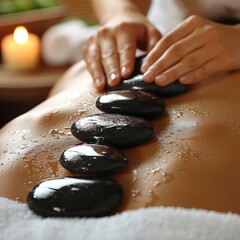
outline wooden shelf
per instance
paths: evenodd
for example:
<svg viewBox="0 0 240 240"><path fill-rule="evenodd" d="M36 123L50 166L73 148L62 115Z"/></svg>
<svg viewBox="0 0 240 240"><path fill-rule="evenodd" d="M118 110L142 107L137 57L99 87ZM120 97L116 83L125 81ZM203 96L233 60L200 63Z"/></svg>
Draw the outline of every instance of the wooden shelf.
<svg viewBox="0 0 240 240"><path fill-rule="evenodd" d="M46 98L48 92L55 82L60 78L63 73L67 68L67 67L56 68L50 67L44 65L40 66L37 70L33 71L16 71L10 70L6 68L2 65L0 65L0 101L31 101L42 100Z"/></svg>
<svg viewBox="0 0 240 240"><path fill-rule="evenodd" d="M59 79L65 71L66 71L67 67L56 68L50 67L44 65L40 66L37 70L33 71L28 71L24 72L18 71L14 71L7 69L2 65L0 65L0 107L1 111L0 118L0 127L7 123L12 119L29 110L46 99L51 88Z"/></svg>

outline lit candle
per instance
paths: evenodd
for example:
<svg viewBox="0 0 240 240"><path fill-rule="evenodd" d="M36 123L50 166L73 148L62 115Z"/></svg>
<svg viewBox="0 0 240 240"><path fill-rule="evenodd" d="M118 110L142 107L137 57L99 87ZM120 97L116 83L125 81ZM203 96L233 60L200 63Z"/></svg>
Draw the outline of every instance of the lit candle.
<svg viewBox="0 0 240 240"><path fill-rule="evenodd" d="M2 39L1 49L2 51L2 58L3 62L7 67L11 69L22 70L29 70L34 69L38 66L40 57L40 41L38 36L32 33L28 33L27 29L22 26L20 26L15 29L14 33L6 36Z"/></svg>

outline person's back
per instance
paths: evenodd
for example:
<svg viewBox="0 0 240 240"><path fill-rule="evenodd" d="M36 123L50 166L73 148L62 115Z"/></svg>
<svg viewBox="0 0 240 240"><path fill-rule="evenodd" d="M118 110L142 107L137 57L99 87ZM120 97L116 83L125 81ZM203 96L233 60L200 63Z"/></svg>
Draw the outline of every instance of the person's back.
<svg viewBox="0 0 240 240"><path fill-rule="evenodd" d="M154 127L154 137L149 143L124 150L130 162L127 170L114 176L123 186L125 193L125 198L120 211L143 207L158 206L173 206L191 208L200 208L219 211L240 213L239 202L240 202L239 187L240 177L239 173L240 139L240 118L239 71L233 72L224 71L228 74L212 76L190 88L189 92L181 96L166 99L166 114L153 121ZM62 151L71 145L79 143L69 132L71 124L77 119L90 114L96 113L95 102L99 94L94 87L95 76L90 74L84 62L81 62L71 68L55 86L52 91L49 99L27 113L12 121L0 130L1 143L0 148L0 180L1 184L0 196L18 200L24 202L29 191L34 185L43 180L52 177L69 175L70 173L62 168L59 163L59 157ZM233 27L228 27L210 22L199 17L194 16L184 22L182 28L190 23L199 24L201 31L207 26L209 33L219 29L224 33L228 32L234 35L226 36L232 47L232 52L238 56L239 49L235 45L239 39L239 26ZM215 42L208 48L207 54L197 54L198 58L209 57ZM226 59L222 56L221 60L213 65L219 67ZM93 55L92 68L96 60L100 60L98 55ZM101 34L109 33L107 28L101 28ZM207 34L203 31L202 36L207 36L211 40L216 40ZM167 40L154 30L159 39ZM189 48L195 45L197 41L190 41ZM107 60L111 67L111 51ZM121 25L123 31L127 27L125 23ZM151 30L152 26L149 22L145 22ZM97 47L93 43L91 50ZM161 46L161 42L154 46L157 47ZM144 22L143 15L140 19ZM195 29L190 33L196 33ZM129 47L123 50L129 51ZM200 40L205 38L194 38ZM146 37L146 33L141 35Z"/></svg>

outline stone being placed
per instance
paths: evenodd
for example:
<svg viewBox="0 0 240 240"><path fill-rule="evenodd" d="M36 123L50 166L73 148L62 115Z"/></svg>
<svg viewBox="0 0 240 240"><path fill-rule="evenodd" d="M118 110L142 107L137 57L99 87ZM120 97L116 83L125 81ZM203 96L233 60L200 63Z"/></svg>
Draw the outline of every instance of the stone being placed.
<svg viewBox="0 0 240 240"><path fill-rule="evenodd" d="M110 178L88 177L65 177L61 178L55 178L46 180L36 185L29 194L26 201L29 208L36 214L46 217L98 217L110 215L116 210L122 200L123 194L121 185L116 181Z"/></svg>
<svg viewBox="0 0 240 240"><path fill-rule="evenodd" d="M151 138L153 133L153 127L152 123L140 117L117 114L103 113L101 114L97 114L84 117L73 123L71 127L71 131L74 136L80 140L84 142L90 143L105 144L109 144L114 146L125 147L129 147L137 145L148 142Z"/></svg>
<svg viewBox="0 0 240 240"><path fill-rule="evenodd" d="M115 86L111 86L107 85L106 89L113 91L120 90L138 90L147 92L158 95L158 96L163 97L171 97L185 93L188 89L188 85L183 85L176 81L169 85L164 87L159 86L154 83L145 83L143 80L143 75L140 70L141 65L142 61L145 56L140 56L142 57L137 57L135 63L135 69L132 75L126 79L123 79L121 83Z"/></svg>
<svg viewBox="0 0 240 240"><path fill-rule="evenodd" d="M153 94L141 91L131 90L123 90L119 91L111 91L102 95L97 99L96 103L96 107L100 110L104 112L113 113L126 114L138 116L146 118L152 118L160 116L164 112L165 108L165 104L163 100L159 97Z"/></svg>
<svg viewBox="0 0 240 240"><path fill-rule="evenodd" d="M111 146L94 144L81 144L79 145L72 146L63 151L60 157L60 162L63 167L69 171L73 173L89 174L94 175L101 175L112 174L120 171L127 166L128 160L126 156L119 150Z"/></svg>

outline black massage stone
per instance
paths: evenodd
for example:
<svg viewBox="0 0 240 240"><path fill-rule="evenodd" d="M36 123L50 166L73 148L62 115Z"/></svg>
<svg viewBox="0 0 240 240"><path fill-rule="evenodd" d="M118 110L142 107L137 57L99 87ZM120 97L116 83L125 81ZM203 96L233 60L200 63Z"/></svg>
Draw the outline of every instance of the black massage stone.
<svg viewBox="0 0 240 240"><path fill-rule="evenodd" d="M146 118L152 118L160 116L164 112L165 106L164 101L159 97L155 95L145 92L141 91L129 90L123 90L119 91L112 91L104 94L99 97L96 102L96 107L100 110L104 112L113 113L126 114L138 116Z"/></svg>
<svg viewBox="0 0 240 240"><path fill-rule="evenodd" d="M80 145L73 146L64 150L60 157L60 162L63 167L73 173L89 174L94 175L102 175L115 173L123 169L127 165L128 161L127 157L119 150L111 146L102 145L94 144L82 144Z"/></svg>
<svg viewBox="0 0 240 240"><path fill-rule="evenodd" d="M152 136L153 132L153 127L152 123L142 118L134 116L123 115L117 114L103 113L101 114L97 114L84 117L72 124L71 131L74 136L84 142L90 143L105 144L109 144L114 146L127 147L138 145L146 142L150 140Z"/></svg>
<svg viewBox="0 0 240 240"><path fill-rule="evenodd" d="M48 179L35 186L29 194L27 198L27 205L36 214L46 217L97 217L109 215L115 211L121 201L123 194L121 185L114 180L109 178L85 177L64 177L62 178Z"/></svg>
<svg viewBox="0 0 240 240"><path fill-rule="evenodd" d="M138 90L147 92L158 95L158 96L163 97L171 97L185 93L188 89L188 85L183 85L176 81L168 86L162 87L159 86L154 83L145 83L143 80L143 76L140 70L141 64L144 57L145 56L141 56L136 58L135 66L135 70L132 75L128 78L127 79L123 79L121 83L119 85L115 86L111 86L107 85L106 89L111 90L109 91L124 90Z"/></svg>

